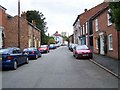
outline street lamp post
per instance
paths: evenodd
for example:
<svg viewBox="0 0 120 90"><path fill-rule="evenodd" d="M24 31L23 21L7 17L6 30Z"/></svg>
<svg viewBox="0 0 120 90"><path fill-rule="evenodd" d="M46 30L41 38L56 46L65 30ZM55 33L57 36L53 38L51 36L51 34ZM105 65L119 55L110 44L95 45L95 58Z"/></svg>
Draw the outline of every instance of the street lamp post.
<svg viewBox="0 0 120 90"><path fill-rule="evenodd" d="M18 0L18 48L20 48L20 0Z"/></svg>

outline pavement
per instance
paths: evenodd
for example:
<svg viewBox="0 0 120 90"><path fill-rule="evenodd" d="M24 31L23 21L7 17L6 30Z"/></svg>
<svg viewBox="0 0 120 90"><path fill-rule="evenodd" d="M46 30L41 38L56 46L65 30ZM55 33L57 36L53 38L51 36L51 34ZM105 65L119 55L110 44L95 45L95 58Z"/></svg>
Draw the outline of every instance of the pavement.
<svg viewBox="0 0 120 90"><path fill-rule="evenodd" d="M115 76L120 79L120 70L118 69L120 66L120 61L119 61L116 59L111 58L106 56L95 54L94 53L94 58L90 60L92 61L92 62L102 68Z"/></svg>

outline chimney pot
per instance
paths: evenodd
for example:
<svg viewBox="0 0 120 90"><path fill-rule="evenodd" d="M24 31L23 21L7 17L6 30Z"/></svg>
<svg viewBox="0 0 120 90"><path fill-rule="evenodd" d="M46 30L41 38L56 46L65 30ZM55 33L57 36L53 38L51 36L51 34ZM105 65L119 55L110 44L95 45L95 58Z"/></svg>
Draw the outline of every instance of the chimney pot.
<svg viewBox="0 0 120 90"><path fill-rule="evenodd" d="M88 9L84 9L85 13L87 10Z"/></svg>

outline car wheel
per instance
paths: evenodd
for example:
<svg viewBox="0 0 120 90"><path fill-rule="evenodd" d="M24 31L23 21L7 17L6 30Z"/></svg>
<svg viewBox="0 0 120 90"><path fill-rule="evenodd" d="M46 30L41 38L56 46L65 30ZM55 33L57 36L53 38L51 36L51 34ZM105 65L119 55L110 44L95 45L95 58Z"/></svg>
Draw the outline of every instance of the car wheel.
<svg viewBox="0 0 120 90"><path fill-rule="evenodd" d="M91 56L90 59L93 59L93 56Z"/></svg>
<svg viewBox="0 0 120 90"><path fill-rule="evenodd" d="M17 68L17 63L18 62L14 61L13 69L16 70Z"/></svg>
<svg viewBox="0 0 120 90"><path fill-rule="evenodd" d="M29 60L27 56L26 63L27 65L29 62Z"/></svg>
<svg viewBox="0 0 120 90"><path fill-rule="evenodd" d="M75 57L74 53L73 56L74 57Z"/></svg>
<svg viewBox="0 0 120 90"><path fill-rule="evenodd" d="M78 59L77 53L76 55L75 53L75 58Z"/></svg>
<svg viewBox="0 0 120 90"><path fill-rule="evenodd" d="M39 58L38 57L38 55L36 55L35 59Z"/></svg>

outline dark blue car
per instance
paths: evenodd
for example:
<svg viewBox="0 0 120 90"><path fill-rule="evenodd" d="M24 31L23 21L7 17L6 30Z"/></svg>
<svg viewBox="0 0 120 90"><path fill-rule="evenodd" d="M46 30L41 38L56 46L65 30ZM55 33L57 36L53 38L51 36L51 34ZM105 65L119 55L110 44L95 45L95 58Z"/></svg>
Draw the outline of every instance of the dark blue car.
<svg viewBox="0 0 120 90"><path fill-rule="evenodd" d="M37 59L37 58L42 56L41 52L37 49L33 47L31 48L27 48L23 50L23 53L27 55L29 59Z"/></svg>
<svg viewBox="0 0 120 90"><path fill-rule="evenodd" d="M56 48L55 44L50 44L49 47L49 49L56 49Z"/></svg>
<svg viewBox="0 0 120 90"><path fill-rule="evenodd" d="M29 62L27 55L24 55L22 51L23 50L21 50L18 48L17 48L13 47L15 48L11 48L1 49L0 52L0 64L1 68L11 68L15 70L16 70L18 65L25 63L28 64Z"/></svg>

